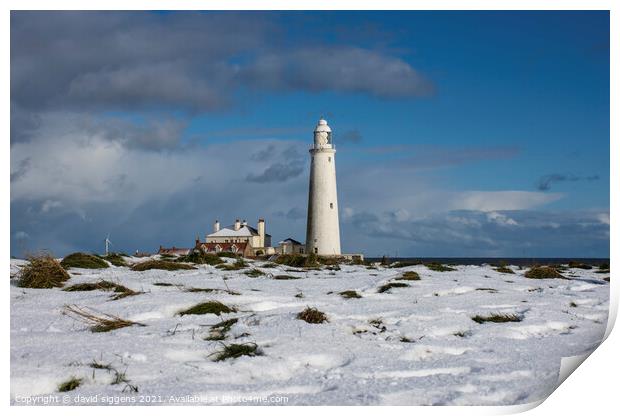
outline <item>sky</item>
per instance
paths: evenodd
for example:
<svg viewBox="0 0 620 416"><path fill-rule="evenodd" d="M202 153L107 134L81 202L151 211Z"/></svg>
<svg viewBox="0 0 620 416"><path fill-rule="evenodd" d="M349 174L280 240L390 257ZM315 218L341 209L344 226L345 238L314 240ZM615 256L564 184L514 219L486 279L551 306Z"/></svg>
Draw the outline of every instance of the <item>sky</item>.
<svg viewBox="0 0 620 416"><path fill-rule="evenodd" d="M75 251L102 252L108 234L116 252L156 251L160 245L188 247L211 231L215 218L227 226L240 217L253 226L263 216L274 243L289 237L305 242L309 157L313 129L321 116L329 120L335 144L342 250L372 256L447 257L609 257L609 15L607 11L401 12L12 12L11 17L11 203L11 255L18 256L45 250L59 256Z"/></svg>

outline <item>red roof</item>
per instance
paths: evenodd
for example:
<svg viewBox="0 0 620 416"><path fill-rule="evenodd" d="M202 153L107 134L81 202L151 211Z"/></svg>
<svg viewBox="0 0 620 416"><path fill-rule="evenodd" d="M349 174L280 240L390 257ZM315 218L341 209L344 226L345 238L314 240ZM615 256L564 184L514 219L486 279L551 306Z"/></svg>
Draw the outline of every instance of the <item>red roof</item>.
<svg viewBox="0 0 620 416"><path fill-rule="evenodd" d="M207 252L215 252L219 251L230 252L244 252L247 246L247 242L227 243L209 243L201 242L196 246Z"/></svg>

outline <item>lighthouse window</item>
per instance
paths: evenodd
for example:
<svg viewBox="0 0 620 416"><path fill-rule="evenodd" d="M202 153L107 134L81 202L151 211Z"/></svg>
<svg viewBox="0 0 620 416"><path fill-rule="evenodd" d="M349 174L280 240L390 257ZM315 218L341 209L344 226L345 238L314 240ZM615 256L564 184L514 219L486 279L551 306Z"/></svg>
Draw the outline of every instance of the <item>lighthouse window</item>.
<svg viewBox="0 0 620 416"><path fill-rule="evenodd" d="M331 162L331 157L328 157L328 162Z"/></svg>
<svg viewBox="0 0 620 416"><path fill-rule="evenodd" d="M333 203L330 203L330 208L333 209Z"/></svg>
<svg viewBox="0 0 620 416"><path fill-rule="evenodd" d="M318 248L315 247L314 250L315 254L318 254Z"/></svg>

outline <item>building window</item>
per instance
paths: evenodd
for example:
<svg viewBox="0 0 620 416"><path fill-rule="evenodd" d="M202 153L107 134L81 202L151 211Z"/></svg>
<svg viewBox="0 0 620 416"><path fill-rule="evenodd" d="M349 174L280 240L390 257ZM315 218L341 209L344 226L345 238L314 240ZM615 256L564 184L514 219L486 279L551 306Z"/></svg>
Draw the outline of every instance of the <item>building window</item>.
<svg viewBox="0 0 620 416"><path fill-rule="evenodd" d="M315 247L314 250L315 254L318 254L318 248Z"/></svg>
<svg viewBox="0 0 620 416"><path fill-rule="evenodd" d="M333 209L333 203L330 203L330 208Z"/></svg>

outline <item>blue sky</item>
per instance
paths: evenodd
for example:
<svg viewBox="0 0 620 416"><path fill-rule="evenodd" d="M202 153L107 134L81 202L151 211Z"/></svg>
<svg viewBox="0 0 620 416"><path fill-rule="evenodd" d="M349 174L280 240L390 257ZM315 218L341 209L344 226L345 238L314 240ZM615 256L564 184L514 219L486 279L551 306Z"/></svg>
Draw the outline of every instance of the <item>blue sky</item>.
<svg viewBox="0 0 620 416"><path fill-rule="evenodd" d="M11 16L11 254L47 249L59 255L78 250L99 250L108 232L120 251L154 250L161 244L191 245L196 234L205 235L215 217L228 224L237 216L253 221L263 215L275 242L290 236L304 241L309 146L317 119L324 115L332 126L336 147L343 250L371 255L442 256L609 256L609 17L607 12L470 12L118 13L13 12Z"/></svg>

